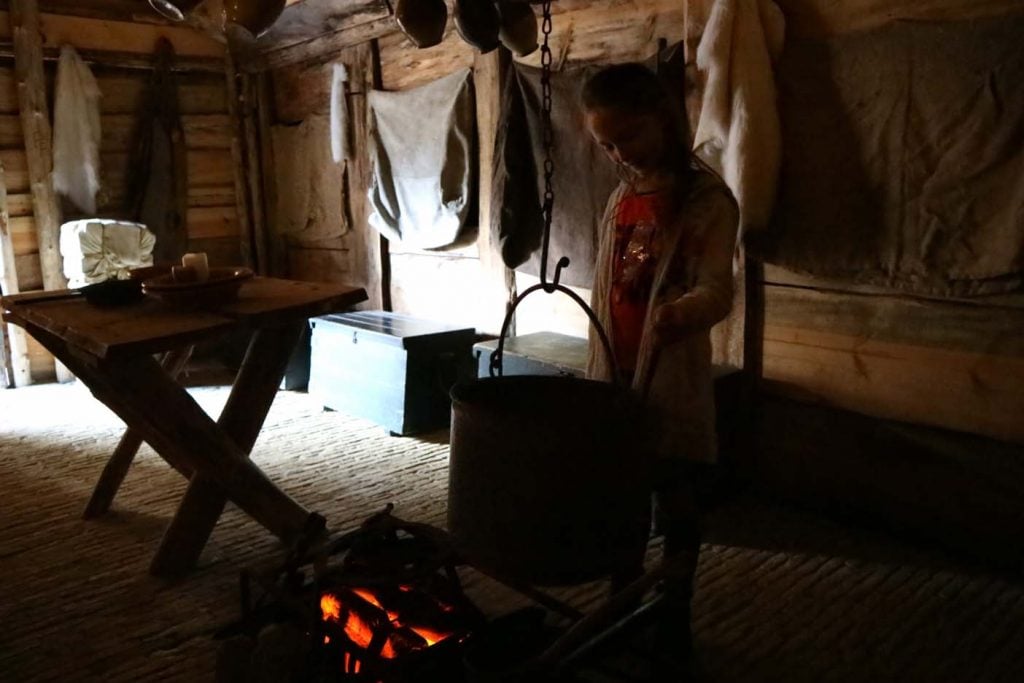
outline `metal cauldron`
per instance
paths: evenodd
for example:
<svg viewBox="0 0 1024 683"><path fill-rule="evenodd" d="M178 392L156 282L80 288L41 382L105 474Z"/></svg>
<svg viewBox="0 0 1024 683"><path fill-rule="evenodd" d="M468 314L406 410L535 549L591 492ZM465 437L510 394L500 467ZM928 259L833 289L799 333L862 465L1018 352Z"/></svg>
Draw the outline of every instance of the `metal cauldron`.
<svg viewBox="0 0 1024 683"><path fill-rule="evenodd" d="M635 570L642 562L650 530L651 452L644 408L633 392L621 385L564 376L497 376L460 383L453 387L448 510L448 528L460 552L473 564L500 577L538 585L570 585ZM509 313L496 354L498 369L509 317L532 288L521 295ZM566 290L597 323L594 313L573 292ZM610 355L604 331L597 327Z"/></svg>

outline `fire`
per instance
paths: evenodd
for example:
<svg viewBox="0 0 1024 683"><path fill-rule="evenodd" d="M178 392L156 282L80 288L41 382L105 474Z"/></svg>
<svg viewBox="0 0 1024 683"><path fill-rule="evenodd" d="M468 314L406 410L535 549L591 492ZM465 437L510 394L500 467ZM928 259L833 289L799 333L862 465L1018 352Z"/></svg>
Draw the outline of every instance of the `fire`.
<svg viewBox="0 0 1024 683"><path fill-rule="evenodd" d="M320 605L324 621L330 620L340 621L341 605L340 601L333 595L325 593L321 597Z"/></svg>
<svg viewBox="0 0 1024 683"><path fill-rule="evenodd" d="M414 627L410 626L410 629L423 638L427 643L428 647L444 640L449 637L452 633L446 633L420 627Z"/></svg>
<svg viewBox="0 0 1024 683"><path fill-rule="evenodd" d="M396 628L406 627L421 637L428 648L446 639L453 634L421 626L415 626L403 623L398 613L388 609L382 604L377 594L365 588L351 589L354 594L386 615L391 625ZM368 649L374 637L374 627L354 610L346 610L343 628L346 635L353 644L363 649ZM335 595L325 592L321 597L320 606L324 621L342 622L342 601ZM380 653L381 658L393 659L399 656L391 636L384 643ZM399 586L403 592L409 592L413 588L406 586ZM450 607L442 604L442 608ZM325 643L330 641L325 637Z"/></svg>
<svg viewBox="0 0 1024 683"><path fill-rule="evenodd" d="M387 615L389 621L398 625L399 613L386 609L379 601L374 593L366 589L356 588L351 591L370 604L376 607Z"/></svg>

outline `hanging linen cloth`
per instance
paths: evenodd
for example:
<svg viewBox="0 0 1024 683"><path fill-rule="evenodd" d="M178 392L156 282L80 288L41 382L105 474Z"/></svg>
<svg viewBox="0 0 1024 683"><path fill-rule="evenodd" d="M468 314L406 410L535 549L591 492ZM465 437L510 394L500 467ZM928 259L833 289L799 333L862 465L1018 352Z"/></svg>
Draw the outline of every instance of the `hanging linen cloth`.
<svg viewBox="0 0 1024 683"><path fill-rule="evenodd" d="M426 85L400 92L371 91L369 97L371 136L371 180L368 195L371 208L369 224L388 238L414 248L443 248L451 245L462 236L473 197L472 162L475 152L475 111L469 69L462 70Z"/></svg>
<svg viewBox="0 0 1024 683"><path fill-rule="evenodd" d="M1024 279L1024 59L1019 40L1024 33L1023 15L981 18L967 22L896 22L856 33L792 41L778 68L784 151L779 195L772 228L751 246L766 261L798 273L932 297L962 297L1021 292Z"/></svg>
<svg viewBox="0 0 1024 683"><path fill-rule="evenodd" d="M57 72L55 99L53 145L53 181L55 191L66 196L77 208L89 215L96 213L96 197L100 184L100 163L99 150L101 131L99 102L101 93L93 74L72 46L64 45L61 50Z"/></svg>
<svg viewBox="0 0 1024 683"><path fill-rule="evenodd" d="M346 94L346 83L348 79L347 69L343 63L334 63L332 67L331 75L330 114L331 130L330 128L332 160L338 165L349 158L349 149L347 135L347 122L348 116Z"/></svg>
<svg viewBox="0 0 1024 683"><path fill-rule="evenodd" d="M695 133L694 148L698 155L720 174L732 191L739 205L742 231L762 229L768 224L772 212L778 181L781 143L779 118L772 63L781 55L786 21L779 7L771 0L715 0L697 51L696 63L705 80L699 121Z"/></svg>
<svg viewBox="0 0 1024 683"><path fill-rule="evenodd" d="M143 105L135 130L127 180L125 213L131 220L142 223L155 235L154 262L158 264L176 263L187 250L187 191L188 179L186 146L178 107L177 84L171 67L175 56L173 45L162 37L157 44L153 71L144 96Z"/></svg>

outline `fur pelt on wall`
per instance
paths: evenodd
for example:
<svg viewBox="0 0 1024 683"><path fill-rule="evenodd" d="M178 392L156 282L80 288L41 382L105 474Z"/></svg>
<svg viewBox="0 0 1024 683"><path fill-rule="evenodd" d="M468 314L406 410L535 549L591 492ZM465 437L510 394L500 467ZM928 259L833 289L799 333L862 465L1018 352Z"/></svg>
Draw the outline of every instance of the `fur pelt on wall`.
<svg viewBox="0 0 1024 683"><path fill-rule="evenodd" d="M780 158L780 128L772 66L782 50L785 22L781 11L772 0L715 0L697 50L696 63L705 80L699 121L695 135L694 150L722 176L739 202L742 231L761 229L768 224L775 198Z"/></svg>

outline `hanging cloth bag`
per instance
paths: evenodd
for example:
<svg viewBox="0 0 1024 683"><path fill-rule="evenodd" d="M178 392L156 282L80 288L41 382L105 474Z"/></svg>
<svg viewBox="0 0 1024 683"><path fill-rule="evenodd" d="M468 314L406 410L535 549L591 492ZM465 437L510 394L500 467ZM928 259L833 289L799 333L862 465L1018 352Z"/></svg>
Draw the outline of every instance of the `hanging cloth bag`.
<svg viewBox="0 0 1024 683"><path fill-rule="evenodd" d="M461 237L471 207L472 189L472 160L475 153L474 103L468 68L420 87L400 92L371 91L369 98L371 126L370 152L372 173L369 194L371 213L368 223L388 238L414 248L443 248L451 245Z"/></svg>

